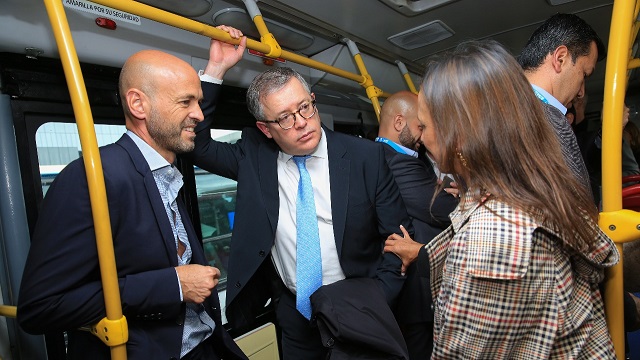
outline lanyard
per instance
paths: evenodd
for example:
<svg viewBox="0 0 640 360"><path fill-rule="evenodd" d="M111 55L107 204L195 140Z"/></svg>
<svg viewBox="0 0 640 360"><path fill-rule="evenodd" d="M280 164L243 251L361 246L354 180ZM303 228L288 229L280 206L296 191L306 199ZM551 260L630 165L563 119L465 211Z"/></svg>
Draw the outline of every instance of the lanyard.
<svg viewBox="0 0 640 360"><path fill-rule="evenodd" d="M549 102L544 95L542 95L539 91L534 88L533 89L533 90L537 98L538 98L544 103L549 104Z"/></svg>
<svg viewBox="0 0 640 360"><path fill-rule="evenodd" d="M393 149L399 153L417 157L417 153L413 150L411 154L406 150L394 142L386 138L382 137L376 137L375 141L378 142L384 143L388 145L393 148Z"/></svg>

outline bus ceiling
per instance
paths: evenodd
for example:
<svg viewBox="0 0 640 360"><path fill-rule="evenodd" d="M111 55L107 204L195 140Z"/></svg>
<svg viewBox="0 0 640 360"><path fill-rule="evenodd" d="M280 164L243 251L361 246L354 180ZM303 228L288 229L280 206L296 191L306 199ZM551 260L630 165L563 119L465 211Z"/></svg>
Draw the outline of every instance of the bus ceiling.
<svg viewBox="0 0 640 360"><path fill-rule="evenodd" d="M344 39L355 42L374 85L386 94L411 89L395 61L406 67L411 82L418 87L425 62L428 57L451 48L463 40L494 38L508 47L514 54L518 53L534 29L552 14L559 12L577 13L591 25L607 43L613 2L609 0L541 0L522 2L503 0L472 1L468 0L351 0L347 2L336 0L315 1L311 0L188 0L182 1L146 0L141 2L213 26L223 24L238 28L251 38L259 41L262 35L253 18L257 7L266 27L283 50L341 69L359 76L361 72ZM193 64L197 68L203 66L208 55L208 39L204 36L178 29L94 2L83 0L63 0L79 56L82 62L119 67L132 52L151 46L174 54ZM5 0L0 5L0 23L13 30L0 32L0 51L23 53L29 56L59 57L42 0ZM357 81L312 68L298 67L309 80L314 90L326 103L371 110L370 93ZM246 87L255 75L267 64L283 61L247 54L241 71L230 71L225 81L231 85ZM587 90L592 101L601 101L604 82L604 64L588 79ZM109 19L115 23L115 29L95 23L100 19ZM14 34L31 34L26 37Z"/></svg>

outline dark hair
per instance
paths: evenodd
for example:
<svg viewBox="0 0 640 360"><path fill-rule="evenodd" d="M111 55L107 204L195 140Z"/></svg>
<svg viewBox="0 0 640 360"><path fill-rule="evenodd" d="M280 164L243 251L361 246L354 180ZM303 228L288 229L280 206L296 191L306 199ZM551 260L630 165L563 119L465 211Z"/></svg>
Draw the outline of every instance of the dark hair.
<svg viewBox="0 0 640 360"><path fill-rule="evenodd" d="M541 103L534 94L517 61L505 48L495 41L462 43L454 50L428 62L421 89L420 101L424 101L434 123L434 128L440 151L440 159L436 159L442 172L455 172L456 166L465 168L469 175L464 177L454 174L461 196L470 195L479 202L488 194L502 202L526 211L541 222L563 234L566 241L582 251L591 247L596 236L598 212L588 191L567 168L557 136L545 116Z"/></svg>
<svg viewBox="0 0 640 360"><path fill-rule="evenodd" d="M546 56L562 45L566 46L572 57L572 61L575 63L578 57L589 55L592 41L596 43L598 54L598 62L606 57L606 50L604 44L592 27L579 17L573 14L556 14L549 18L538 28L534 32L518 57L518 62L525 71L537 69L543 62Z"/></svg>

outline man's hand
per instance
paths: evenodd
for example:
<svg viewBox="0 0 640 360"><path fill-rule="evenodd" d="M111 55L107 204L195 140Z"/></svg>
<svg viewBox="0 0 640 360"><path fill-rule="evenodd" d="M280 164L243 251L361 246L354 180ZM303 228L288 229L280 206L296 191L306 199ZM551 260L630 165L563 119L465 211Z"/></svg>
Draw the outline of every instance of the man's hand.
<svg viewBox="0 0 640 360"><path fill-rule="evenodd" d="M231 37L235 39L241 39L239 44L237 46L213 39L211 39L209 56L209 60L205 69L204 73L217 79L222 80L226 71L235 65L243 56L246 45L246 39L240 30L225 25L221 25L216 28L228 32Z"/></svg>
<svg viewBox="0 0 640 360"><path fill-rule="evenodd" d="M179 266L175 268L179 279L183 294L183 301L200 304L208 297L211 295L211 291L218 283L220 276L220 270L214 267L195 264L188 264L190 265Z"/></svg>
<svg viewBox="0 0 640 360"><path fill-rule="evenodd" d="M401 271L403 275L406 271L407 267L417 258L420 250L424 245L413 240L404 227L400 225L403 236L396 234L391 234L385 242L384 251L393 253L402 260L402 266Z"/></svg>

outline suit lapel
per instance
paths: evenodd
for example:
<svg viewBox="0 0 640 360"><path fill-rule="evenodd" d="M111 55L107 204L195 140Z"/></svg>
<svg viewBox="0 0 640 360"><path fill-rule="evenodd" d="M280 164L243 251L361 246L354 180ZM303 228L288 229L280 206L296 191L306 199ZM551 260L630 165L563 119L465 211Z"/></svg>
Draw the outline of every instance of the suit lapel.
<svg viewBox="0 0 640 360"><path fill-rule="evenodd" d="M261 142L258 151L258 169L259 181L261 189L260 193L262 197L273 232L275 233L278 221L279 205L278 173L277 170L277 159L279 150L272 142Z"/></svg>
<svg viewBox="0 0 640 360"><path fill-rule="evenodd" d="M330 180L331 202L333 227L337 250L340 257L342 246L346 221L348 203L350 168L350 161L344 157L347 152L346 148L342 142L329 130L325 128L325 134L327 137L327 144L329 168Z"/></svg>
<svg viewBox="0 0 640 360"><path fill-rule="evenodd" d="M146 194L152 207L155 218L161 233L167 254L172 266L178 266L177 262L176 247L172 229L155 180L147 162L142 154L131 138L125 134L118 140L117 144L123 147L129 154L136 169L143 178L146 190Z"/></svg>

